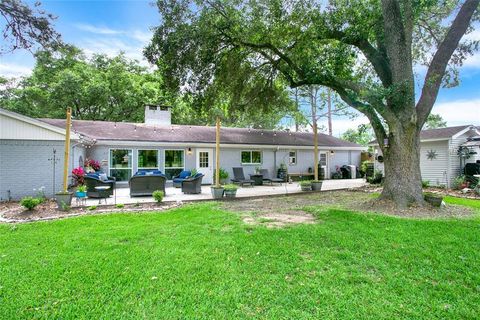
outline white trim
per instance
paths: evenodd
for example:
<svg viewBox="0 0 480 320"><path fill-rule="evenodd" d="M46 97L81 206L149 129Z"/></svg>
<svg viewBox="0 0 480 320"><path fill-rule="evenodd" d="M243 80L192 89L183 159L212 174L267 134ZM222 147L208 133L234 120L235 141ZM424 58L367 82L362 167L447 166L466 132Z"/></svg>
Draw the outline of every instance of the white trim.
<svg viewBox="0 0 480 320"><path fill-rule="evenodd" d="M215 143L204 143L172 142L144 141L109 140L97 140L96 145L108 145L127 146L168 147L172 146L175 147L182 147L186 148L190 147L194 148L198 147L205 148L210 148L215 147ZM254 149L259 149L288 150L292 149L303 150L313 150L314 146L301 146L279 145L266 145L244 144L228 144L222 143L221 147L225 148ZM364 151L368 149L365 147L341 147L323 146L319 146L320 151L324 150L347 151L351 150L354 151Z"/></svg>
<svg viewBox="0 0 480 320"><path fill-rule="evenodd" d="M35 126L63 135L66 135L66 130L49 124L40 120L39 120L26 116L10 111L0 108L0 114L4 115L11 118L24 122L28 123ZM79 135L73 132L71 132L71 139L77 140L80 139Z"/></svg>
<svg viewBox="0 0 480 320"><path fill-rule="evenodd" d="M462 130L456 134L451 137L451 139L455 139L459 137L465 133L471 130L476 130L478 132L475 126L471 125L470 126Z"/></svg>

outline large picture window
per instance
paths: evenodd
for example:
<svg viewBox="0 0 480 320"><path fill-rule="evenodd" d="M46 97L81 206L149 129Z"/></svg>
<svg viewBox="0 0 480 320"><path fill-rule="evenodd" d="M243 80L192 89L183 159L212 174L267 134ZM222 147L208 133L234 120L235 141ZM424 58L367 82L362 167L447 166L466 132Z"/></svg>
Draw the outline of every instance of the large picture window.
<svg viewBox="0 0 480 320"><path fill-rule="evenodd" d="M128 181L132 175L132 149L110 149L110 166L109 164L110 171L110 176L115 177L117 181Z"/></svg>
<svg viewBox="0 0 480 320"><path fill-rule="evenodd" d="M156 150L138 150L138 169L157 169L158 167L158 151Z"/></svg>
<svg viewBox="0 0 480 320"><path fill-rule="evenodd" d="M173 176L177 175L182 171L184 170L184 150L165 150L165 159L164 163L165 175L166 175L168 180L171 180Z"/></svg>
<svg viewBox="0 0 480 320"><path fill-rule="evenodd" d="M241 163L244 165L254 165L261 164L262 162L262 155L261 151L242 151L241 154Z"/></svg>

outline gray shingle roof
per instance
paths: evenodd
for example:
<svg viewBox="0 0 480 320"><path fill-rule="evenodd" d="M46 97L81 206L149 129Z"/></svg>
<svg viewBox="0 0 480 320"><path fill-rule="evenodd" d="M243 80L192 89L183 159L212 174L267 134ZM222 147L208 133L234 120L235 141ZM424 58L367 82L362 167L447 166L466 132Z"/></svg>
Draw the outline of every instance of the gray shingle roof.
<svg viewBox="0 0 480 320"><path fill-rule="evenodd" d="M455 126L443 128L431 129L422 130L420 134L420 140L437 140L444 139L446 140L450 138L461 131L469 127L476 127L472 125L463 125L461 126ZM377 144L377 140L374 140L368 143L371 144Z"/></svg>
<svg viewBox="0 0 480 320"><path fill-rule="evenodd" d="M92 139L101 140L134 141L168 142L187 143L215 143L215 127L205 126L174 125L168 126L158 126L146 125L142 123L134 123L80 120L74 120L72 126L73 130ZM313 146L313 133L276 131L255 129L221 127L221 144L228 144L278 145L292 146ZM335 137L324 134L319 134L319 146L328 147L349 147L356 148L361 147L360 145L339 139ZM65 119L39 119L45 122L61 128L65 127Z"/></svg>

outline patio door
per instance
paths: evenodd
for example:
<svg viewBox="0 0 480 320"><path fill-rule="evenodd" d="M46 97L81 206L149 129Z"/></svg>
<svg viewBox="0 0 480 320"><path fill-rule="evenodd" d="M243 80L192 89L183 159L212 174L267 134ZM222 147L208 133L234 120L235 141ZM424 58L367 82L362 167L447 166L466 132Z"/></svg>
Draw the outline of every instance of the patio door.
<svg viewBox="0 0 480 320"><path fill-rule="evenodd" d="M202 182L204 184L212 184L213 182L213 149L197 149L196 152L196 167L198 171L204 175Z"/></svg>

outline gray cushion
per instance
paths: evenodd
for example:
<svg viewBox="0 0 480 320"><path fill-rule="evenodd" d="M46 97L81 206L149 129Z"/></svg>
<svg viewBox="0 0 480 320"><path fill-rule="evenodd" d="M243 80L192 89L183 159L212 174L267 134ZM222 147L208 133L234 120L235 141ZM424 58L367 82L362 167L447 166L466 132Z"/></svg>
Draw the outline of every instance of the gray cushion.
<svg viewBox="0 0 480 320"><path fill-rule="evenodd" d="M107 181L108 179L108 178L106 173L103 173L99 174L99 179L102 181Z"/></svg>

